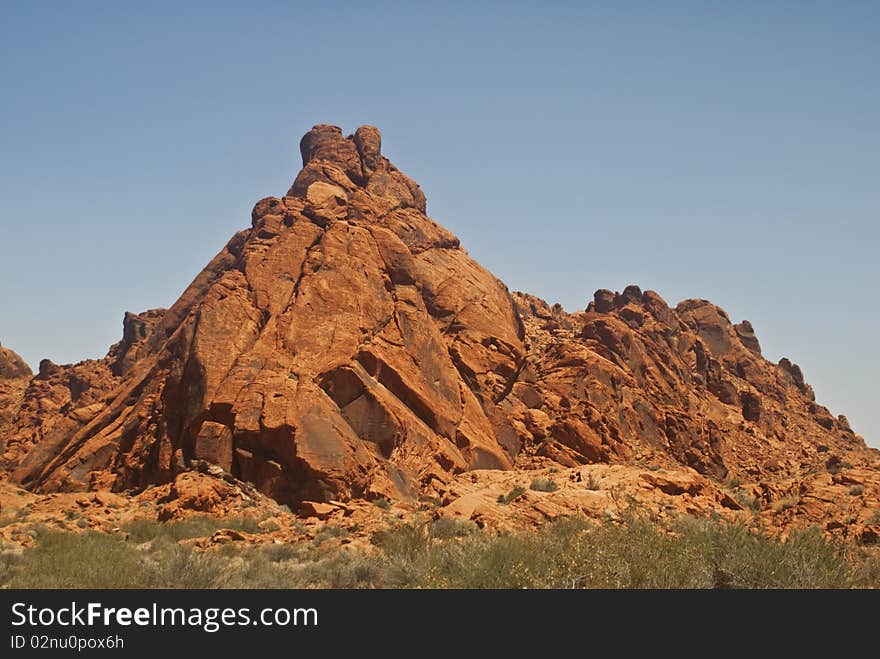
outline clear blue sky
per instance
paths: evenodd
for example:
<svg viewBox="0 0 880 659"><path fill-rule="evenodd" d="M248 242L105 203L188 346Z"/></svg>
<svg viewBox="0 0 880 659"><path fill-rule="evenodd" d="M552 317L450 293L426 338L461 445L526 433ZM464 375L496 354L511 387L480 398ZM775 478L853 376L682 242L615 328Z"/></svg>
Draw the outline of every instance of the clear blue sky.
<svg viewBox="0 0 880 659"><path fill-rule="evenodd" d="M4 2L0 6L0 341L35 365L43 356L62 363L101 355L120 337L123 311L169 305L234 232L246 226L255 200L285 193L300 165L297 140L314 123L336 123L348 132L367 122L383 128L386 154L424 187L431 215L459 235L471 254L510 285L573 309L583 308L594 290L636 284L656 290L673 304L687 297L706 297L754 325L769 359L787 356L801 364L820 401L849 420L874 446L880 446L877 282L880 271L880 4L873 2L511 2L352 3Z"/></svg>

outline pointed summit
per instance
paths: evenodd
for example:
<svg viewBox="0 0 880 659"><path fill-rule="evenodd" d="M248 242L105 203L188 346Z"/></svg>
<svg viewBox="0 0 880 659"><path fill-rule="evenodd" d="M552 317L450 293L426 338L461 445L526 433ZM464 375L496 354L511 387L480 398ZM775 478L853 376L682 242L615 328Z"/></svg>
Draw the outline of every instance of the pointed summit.
<svg viewBox="0 0 880 659"><path fill-rule="evenodd" d="M367 190L379 203L379 207L387 211L397 208L414 208L424 213L426 209L426 199L418 184L398 170L393 164L381 155L381 133L378 128L363 125L352 135L345 137L339 127L322 124L314 127L301 139L300 146L303 168L288 192L288 196L305 198L311 185L317 181L340 187L349 197L358 190Z"/></svg>
<svg viewBox="0 0 880 659"><path fill-rule="evenodd" d="M510 389L525 357L521 329L507 288L460 250L457 238L425 216L425 198L418 186L381 155L381 133L366 125L347 138L336 126L318 125L301 139L303 167L285 198L265 198L254 206L251 229L237 234L168 311L151 312L148 323L126 318L126 328L137 327L136 343L129 336L114 350L112 367L121 377L119 388L88 424L75 425L55 458L40 466L24 460L17 477L42 489L85 487L97 477L121 489L165 481L201 462L211 462L285 503L363 496L409 497L440 486L457 472L478 467L511 468L520 446L497 404Z"/></svg>
<svg viewBox="0 0 880 659"><path fill-rule="evenodd" d="M786 358L775 364L765 360L750 322L735 323L712 302L691 298L671 308L658 293L631 284L621 292L599 289L585 310L570 313L527 294L513 293L461 249L457 238L426 215L421 188L383 156L380 130L365 125L346 138L339 127L318 124L300 140L303 166L286 195L257 201L248 228L237 233L170 308L125 315L122 338L104 358L67 366L45 362L36 378L1 379L3 373L23 371L19 361L0 351L0 458L12 480L37 491L136 490L167 482L162 519L194 510L224 514L229 510L218 488L191 489L196 470L210 482L245 480L276 500L314 512L325 502L354 498L443 499L447 513L467 516L489 526L585 513L604 518L620 482L653 514L735 511L747 504L774 515L773 502L794 492L810 503L774 519L784 526L806 520L855 538L876 538L871 505L880 492L876 458L845 420L818 404L799 367ZM544 480L567 466L554 491L529 492L516 506L505 496L537 473ZM745 505L720 489L734 481L751 482ZM844 495L848 483L859 483L864 495ZM588 463L610 463L596 472L581 467Z"/></svg>

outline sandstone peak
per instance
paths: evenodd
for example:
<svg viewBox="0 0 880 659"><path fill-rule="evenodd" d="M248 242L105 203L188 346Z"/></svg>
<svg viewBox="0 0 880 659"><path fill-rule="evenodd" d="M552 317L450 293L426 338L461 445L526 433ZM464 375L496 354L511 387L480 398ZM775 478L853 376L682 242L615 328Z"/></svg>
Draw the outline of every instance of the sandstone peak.
<svg viewBox="0 0 880 659"><path fill-rule="evenodd" d="M103 359L62 366L44 360L38 377L1 380L17 360L0 350L0 457L11 479L36 491L141 490L158 483L173 491L195 473L214 473L227 482L246 482L273 499L315 512L354 498L408 500L460 496L458 509L479 516L466 489L483 479L511 482L521 473L563 465L573 477L589 462L635 469L643 464L691 473L680 487L661 474L643 477L671 496L701 491L723 509L740 509L739 503L713 489L733 480L753 482L752 496L768 509L773 498L798 489L808 478L819 495L798 514L842 529L867 516L865 498L826 496L826 465L859 464L880 483L868 466L873 455L845 420L817 404L800 368L789 360L767 362L749 321L733 324L724 310L703 299L685 300L672 309L658 293L631 284L621 292L599 289L585 310L573 314L529 294L510 294L505 285L471 258L454 235L427 216L423 191L383 155L380 130L364 125L347 138L339 127L321 124L300 140L303 166L286 195L262 199L253 207L251 226L235 234L171 307L124 316L122 338ZM218 495L182 497L177 509L216 510Z"/></svg>
<svg viewBox="0 0 880 659"><path fill-rule="evenodd" d="M300 148L303 168L314 160L326 160L331 162L345 159L353 144L360 158L367 163L369 169L375 170L378 165L381 152L381 131L373 126L365 125L358 128L352 136L344 137L341 127L327 124L318 124L306 133L300 141Z"/></svg>
<svg viewBox="0 0 880 659"><path fill-rule="evenodd" d="M303 168L288 192L289 197L306 198L310 187L317 182L337 187L348 197L361 190L382 201L380 205L385 211L397 208L415 208L425 213L426 207L426 198L417 184L401 172L381 154L382 138L378 128L371 126L360 126L353 135L345 137L340 127L320 123L304 135L300 142Z"/></svg>
<svg viewBox="0 0 880 659"><path fill-rule="evenodd" d="M4 347L0 343L0 379L10 379L28 377L32 375L31 369L21 357L10 349Z"/></svg>
<svg viewBox="0 0 880 659"><path fill-rule="evenodd" d="M31 429L13 437L5 450L18 481L43 490L101 485L122 489L167 481L204 460L287 503L366 496L409 497L438 488L457 472L479 467L511 468L521 447L514 426L500 406L525 362L522 328L506 287L459 248L458 239L425 215L425 199L418 186L381 155L381 132L366 125L347 138L337 126L317 125L302 138L303 167L286 196L264 198L253 207L252 228L236 235L169 309L125 315L122 341L111 349L102 366L61 367L47 362L32 387L50 386L67 412L63 431L54 430L52 446Z"/></svg>
<svg viewBox="0 0 880 659"><path fill-rule="evenodd" d="M303 167L307 166L313 159L332 159L337 151L346 147L348 143L344 136L340 127L327 124L317 124L301 138L300 149Z"/></svg>

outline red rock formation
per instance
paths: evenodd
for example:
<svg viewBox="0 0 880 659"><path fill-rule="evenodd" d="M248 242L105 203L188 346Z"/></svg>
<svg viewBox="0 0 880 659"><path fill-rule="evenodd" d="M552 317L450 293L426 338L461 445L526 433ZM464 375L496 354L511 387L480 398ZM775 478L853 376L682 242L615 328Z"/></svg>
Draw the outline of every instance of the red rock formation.
<svg viewBox="0 0 880 659"><path fill-rule="evenodd" d="M528 430L530 414L540 408L550 431L527 440L521 463L532 453L572 465L585 462L642 460L673 466L681 463L717 480L801 476L824 466L829 454L860 454L867 449L861 437L854 434L845 420L834 419L827 409L815 403L799 369L786 359L775 365L761 357L759 344L747 320L735 326L721 309L704 300L686 300L672 310L658 294L631 285L619 294L600 289L584 313L566 314L529 295L514 295L527 329L530 381L521 377L512 390L530 410L521 409L516 417Z"/></svg>
<svg viewBox="0 0 880 659"><path fill-rule="evenodd" d="M10 425L14 417L15 412L20 406L27 383L32 375L30 368L22 358L14 352L0 345L0 450L3 445L3 438L11 432Z"/></svg>
<svg viewBox="0 0 880 659"><path fill-rule="evenodd" d="M31 369L21 357L14 352L0 345L0 380L5 380L25 378L29 378L32 374Z"/></svg>
<svg viewBox="0 0 880 659"><path fill-rule="evenodd" d="M106 360L87 360L74 365L59 366L44 358L36 376L25 382L18 403L10 413L10 425L0 438L0 462L17 482L29 484L61 450L67 447L72 437L106 407L107 397L118 384L118 379L113 376ZM84 485L106 485L107 478L98 483L85 480Z"/></svg>
<svg viewBox="0 0 880 659"><path fill-rule="evenodd" d="M797 489L805 503L794 511L811 521L853 519L863 525L850 534L876 533L864 513L880 493L878 457L849 426L815 401L799 367L789 361L767 362L749 321L733 324L723 311L705 300L686 300L673 309L656 293L629 286L621 293L599 289L585 311L570 314L527 294L510 295L504 285L467 255L457 238L426 216L426 199L418 186L381 155L381 134L366 126L347 138L334 126L319 125L301 140L303 167L285 197L263 199L254 206L251 228L237 233L170 308L125 315L122 340L101 360L61 367L44 361L33 379L7 351L0 352L0 402L5 472L32 491L129 490L162 483L168 495L220 509L226 485L203 489L207 470L250 483L273 499L323 511L331 500L383 496L398 500L429 494L443 496L450 506L480 480L481 510L520 473L564 465L570 479L582 479L586 463L619 463L612 480L637 499L641 491L657 509L733 511L744 507L719 488L738 488L765 511ZM545 503L544 517L578 510L586 500L605 506L587 485L570 485L556 496L529 495ZM825 475L856 469L863 496L841 503L833 499L843 486ZM694 491L671 492L666 480L693 484ZM460 472L482 469L476 481ZM196 505L180 504L174 516Z"/></svg>
<svg viewBox="0 0 880 659"><path fill-rule="evenodd" d="M286 197L262 199L254 208L252 228L236 235L169 310L126 316L123 339L99 366L105 379L119 378L118 386L99 405L88 398L90 417L75 421L64 415L60 426L19 440L12 455L15 479L39 490L75 489L98 485L122 489L168 481L196 460L209 460L284 502L369 495L410 496L463 470L478 467L511 468L519 447L496 403L508 393L523 361L522 329L505 286L461 250L457 239L425 215L425 198L418 186L382 157L380 131L366 126L347 139L336 126L317 126L302 139L303 167ZM48 368L31 386L36 408L46 399L59 409L79 404L71 393L42 391L49 385L63 388L72 374ZM34 409L32 427L48 417L48 410Z"/></svg>

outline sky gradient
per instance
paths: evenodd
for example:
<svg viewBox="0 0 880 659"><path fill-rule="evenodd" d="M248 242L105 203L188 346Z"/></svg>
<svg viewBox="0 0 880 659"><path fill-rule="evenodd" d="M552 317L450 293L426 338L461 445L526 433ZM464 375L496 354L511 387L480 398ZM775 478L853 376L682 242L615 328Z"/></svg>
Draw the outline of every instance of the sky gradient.
<svg viewBox="0 0 880 659"><path fill-rule="evenodd" d="M0 2L0 245L0 341L35 366L43 356L61 363L102 356L120 338L123 312L168 306L236 230L248 226L252 205L261 197L284 194L301 166L297 141L314 123L335 123L347 133L368 122L383 129L383 152L427 192L429 214L459 236L470 254L508 284L574 310L583 308L596 288L622 289L631 282L658 292L671 304L690 297L710 298L735 320L750 319L768 359L790 358L801 365L820 402L843 414L871 445L880 446L880 411L876 402L880 308L874 298L880 271L880 4L871 2L333 3L84 3Z"/></svg>

